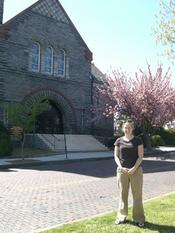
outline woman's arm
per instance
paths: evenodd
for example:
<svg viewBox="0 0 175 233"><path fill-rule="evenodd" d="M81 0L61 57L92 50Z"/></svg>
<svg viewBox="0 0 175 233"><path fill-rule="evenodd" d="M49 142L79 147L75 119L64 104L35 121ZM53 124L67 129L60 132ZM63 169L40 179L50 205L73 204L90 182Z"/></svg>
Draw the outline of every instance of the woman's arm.
<svg viewBox="0 0 175 233"><path fill-rule="evenodd" d="M132 168L128 170L128 173L131 175L133 175L137 169L140 165L143 159L144 153L144 149L143 144L142 144L138 146L138 158L135 164Z"/></svg>
<svg viewBox="0 0 175 233"><path fill-rule="evenodd" d="M114 159L118 167L121 168L122 167L120 162L119 155L120 151L119 153L119 147L117 146L115 146L114 151Z"/></svg>

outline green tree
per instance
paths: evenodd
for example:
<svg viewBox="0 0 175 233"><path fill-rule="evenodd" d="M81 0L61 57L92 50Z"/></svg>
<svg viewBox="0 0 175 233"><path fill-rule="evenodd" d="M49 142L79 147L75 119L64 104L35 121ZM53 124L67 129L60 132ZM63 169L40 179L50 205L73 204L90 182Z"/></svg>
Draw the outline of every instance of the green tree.
<svg viewBox="0 0 175 233"><path fill-rule="evenodd" d="M155 32L157 41L163 45L165 49L165 53L168 57L168 58L172 59L172 62L175 58L175 0L160 0L160 9L159 14L155 17L157 17L157 23L155 27Z"/></svg>
<svg viewBox="0 0 175 233"><path fill-rule="evenodd" d="M12 143L9 132L8 131L5 127L1 121L0 124L0 157L3 156L7 156L11 155L13 150Z"/></svg>
<svg viewBox="0 0 175 233"><path fill-rule="evenodd" d="M47 101L43 101L45 102L38 103L34 103L30 105L25 104L21 103L11 103L5 106L5 108L8 118L8 123L11 127L12 133L12 135L18 138L21 142L21 151L22 159L24 159L24 154L23 152L26 138L26 134L31 132L34 130L37 116L48 109L48 105Z"/></svg>

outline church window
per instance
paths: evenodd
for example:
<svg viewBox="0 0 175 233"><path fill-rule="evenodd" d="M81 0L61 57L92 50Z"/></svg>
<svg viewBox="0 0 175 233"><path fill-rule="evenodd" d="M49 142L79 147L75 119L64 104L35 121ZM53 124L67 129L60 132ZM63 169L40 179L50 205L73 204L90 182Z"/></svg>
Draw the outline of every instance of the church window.
<svg viewBox="0 0 175 233"><path fill-rule="evenodd" d="M57 63L58 66L57 71L57 75L62 77L65 76L65 51L62 49L60 49L58 53L58 57L57 60L58 58L57 62L58 64Z"/></svg>
<svg viewBox="0 0 175 233"><path fill-rule="evenodd" d="M31 67L32 71L39 72L40 68L40 44L36 42L32 44L31 55Z"/></svg>
<svg viewBox="0 0 175 233"><path fill-rule="evenodd" d="M52 74L53 70L53 49L50 47L49 47L45 49L45 60L44 65L45 63L44 68L44 72L48 74Z"/></svg>

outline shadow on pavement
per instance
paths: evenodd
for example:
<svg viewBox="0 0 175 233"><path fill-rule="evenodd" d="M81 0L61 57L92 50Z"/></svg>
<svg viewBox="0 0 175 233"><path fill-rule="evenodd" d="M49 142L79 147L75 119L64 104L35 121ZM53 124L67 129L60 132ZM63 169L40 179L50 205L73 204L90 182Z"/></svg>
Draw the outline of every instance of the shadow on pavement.
<svg viewBox="0 0 175 233"><path fill-rule="evenodd" d="M20 167L20 169L27 169L45 171L52 171L63 172L79 174L87 176L91 176L95 177L104 178L112 177L116 176L116 165L113 159L109 158L111 159L96 160L86 161L85 160L73 162L70 161L66 163L52 162L45 164L33 166L24 167ZM169 171L175 171L175 162L171 161L159 160L151 160L151 158L148 160L144 160L143 163L143 167L144 173L164 172ZM8 169L9 171L13 171L13 169ZM18 168L17 166L15 169Z"/></svg>
<svg viewBox="0 0 175 233"><path fill-rule="evenodd" d="M175 171L175 162L171 161L159 160L144 160L143 163L143 167L144 173L148 173L161 172L171 171Z"/></svg>

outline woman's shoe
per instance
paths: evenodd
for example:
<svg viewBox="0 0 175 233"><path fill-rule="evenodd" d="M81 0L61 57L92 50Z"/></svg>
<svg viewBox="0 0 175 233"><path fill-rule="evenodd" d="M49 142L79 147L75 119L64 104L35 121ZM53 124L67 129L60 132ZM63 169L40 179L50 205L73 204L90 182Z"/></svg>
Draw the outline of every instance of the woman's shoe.
<svg viewBox="0 0 175 233"><path fill-rule="evenodd" d="M145 223L143 222L138 222L137 225L138 227L143 228L145 225Z"/></svg>
<svg viewBox="0 0 175 233"><path fill-rule="evenodd" d="M126 218L122 219L116 219L115 222L116 225L120 224L124 224L126 222Z"/></svg>

